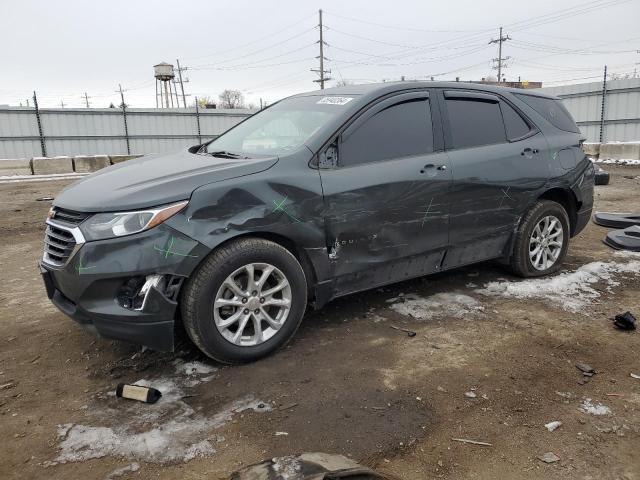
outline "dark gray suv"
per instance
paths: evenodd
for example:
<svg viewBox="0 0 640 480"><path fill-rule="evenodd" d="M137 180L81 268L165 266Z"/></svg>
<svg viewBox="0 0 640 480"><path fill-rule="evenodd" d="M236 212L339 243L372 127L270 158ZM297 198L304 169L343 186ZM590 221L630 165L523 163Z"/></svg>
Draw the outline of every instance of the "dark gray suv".
<svg viewBox="0 0 640 480"><path fill-rule="evenodd" d="M595 170L580 148L583 136L558 99L527 91L460 83L402 82L337 88L291 96L248 118L213 141L176 154L152 155L107 168L68 187L56 198L48 219L41 269L49 297L60 310L106 337L125 340L162 350L173 349L175 325L180 318L193 342L207 355L219 361L232 363L253 361L281 347L295 334L308 304L318 308L335 297L494 258L504 261L518 276L541 276L556 271L565 257L570 238L583 230L591 214Z"/></svg>

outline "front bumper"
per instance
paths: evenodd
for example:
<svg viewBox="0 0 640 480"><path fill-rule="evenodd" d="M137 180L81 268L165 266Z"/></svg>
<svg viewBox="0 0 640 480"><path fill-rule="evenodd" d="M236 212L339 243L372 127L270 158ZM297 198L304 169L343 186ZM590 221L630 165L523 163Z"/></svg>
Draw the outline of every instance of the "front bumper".
<svg viewBox="0 0 640 480"><path fill-rule="evenodd" d="M171 351L174 346L174 330L177 301L176 291L171 295L152 286L147 292L142 307L136 309L121 302L123 287L131 278L144 278L150 275L165 275L169 278L187 278L208 252L208 248L166 225L161 225L146 232L125 237L85 243L64 266L54 266L41 261L40 270L48 296L56 307L75 321L105 338L121 340L146 346L154 350Z"/></svg>

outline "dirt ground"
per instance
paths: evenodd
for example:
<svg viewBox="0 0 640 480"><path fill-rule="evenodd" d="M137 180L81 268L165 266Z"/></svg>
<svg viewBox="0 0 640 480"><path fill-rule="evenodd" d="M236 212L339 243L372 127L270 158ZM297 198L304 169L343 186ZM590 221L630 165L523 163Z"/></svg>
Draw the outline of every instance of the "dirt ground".
<svg viewBox="0 0 640 480"><path fill-rule="evenodd" d="M627 265L624 270L602 275L587 290L563 291L533 299L482 293L489 282L521 282L496 265L484 264L358 294L332 302L319 312L308 312L297 335L287 348L260 362L238 367L222 367L203 358L185 339L175 354L159 354L122 343L96 338L56 310L47 299L36 266L42 250L43 221L50 203L36 199L57 194L69 181L0 184L0 231L4 244L0 258L5 277L0 298L0 479L116 478L225 478L237 468L269 458L313 451L344 454L393 477L405 479L640 479L640 381L629 374L640 374L640 332L626 333L614 329L610 317L627 310L640 314L640 269L632 256L619 256L601 242L607 229L591 224L572 242L565 267L569 272L597 261ZM610 186L596 187L598 211L640 211L640 167L606 167L613 174ZM164 398L154 406L118 399L110 394L118 383L142 380L179 385L176 398ZM164 451L178 450L170 462L143 452L165 434L171 434ZM457 310L427 302L453 292L472 303ZM179 369L193 361L210 369L207 376L182 374ZM584 385L577 362L588 363L598 372ZM405 315L409 306L434 307L434 313L421 320L421 314ZM606 411L603 416L582 412L585 402ZM550 451L560 458L550 465L537 458ZM491 446L460 443L453 437L485 442ZM138 471L112 473L137 461ZM563 425L551 433L543 425L558 420ZM415 338L393 329L392 325L416 331Z"/></svg>

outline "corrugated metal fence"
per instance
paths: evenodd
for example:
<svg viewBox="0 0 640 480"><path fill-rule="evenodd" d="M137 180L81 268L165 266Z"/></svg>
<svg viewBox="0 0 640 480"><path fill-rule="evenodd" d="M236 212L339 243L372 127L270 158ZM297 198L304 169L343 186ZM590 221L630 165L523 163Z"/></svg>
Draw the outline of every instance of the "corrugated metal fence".
<svg viewBox="0 0 640 480"><path fill-rule="evenodd" d="M42 156L112 154L138 154L167 152L194 145L219 135L254 112L250 110L188 109L123 109L118 108L98 109L40 109L21 107L0 107L0 158L28 158Z"/></svg>
<svg viewBox="0 0 640 480"><path fill-rule="evenodd" d="M601 121L603 120L602 142L623 141L640 141L640 77L630 79L608 80L606 84L606 95L603 96L603 82L598 82L543 88L538 90L562 98L564 104L573 116L588 142L600 142ZM603 113L603 98L604 100L604 118Z"/></svg>

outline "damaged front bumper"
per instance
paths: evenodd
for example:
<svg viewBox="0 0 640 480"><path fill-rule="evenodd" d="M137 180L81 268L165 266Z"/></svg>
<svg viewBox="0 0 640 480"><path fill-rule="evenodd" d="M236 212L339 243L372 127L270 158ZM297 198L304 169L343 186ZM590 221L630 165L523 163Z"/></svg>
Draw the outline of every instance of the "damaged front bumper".
<svg viewBox="0 0 640 480"><path fill-rule="evenodd" d="M150 230L129 236L83 243L63 265L52 265L46 261L46 256L40 264L40 269L49 298L56 307L77 322L103 337L125 341L146 346L155 350L172 351L174 346L174 330L178 296L182 283L209 252L207 247L166 225L160 225Z"/></svg>

